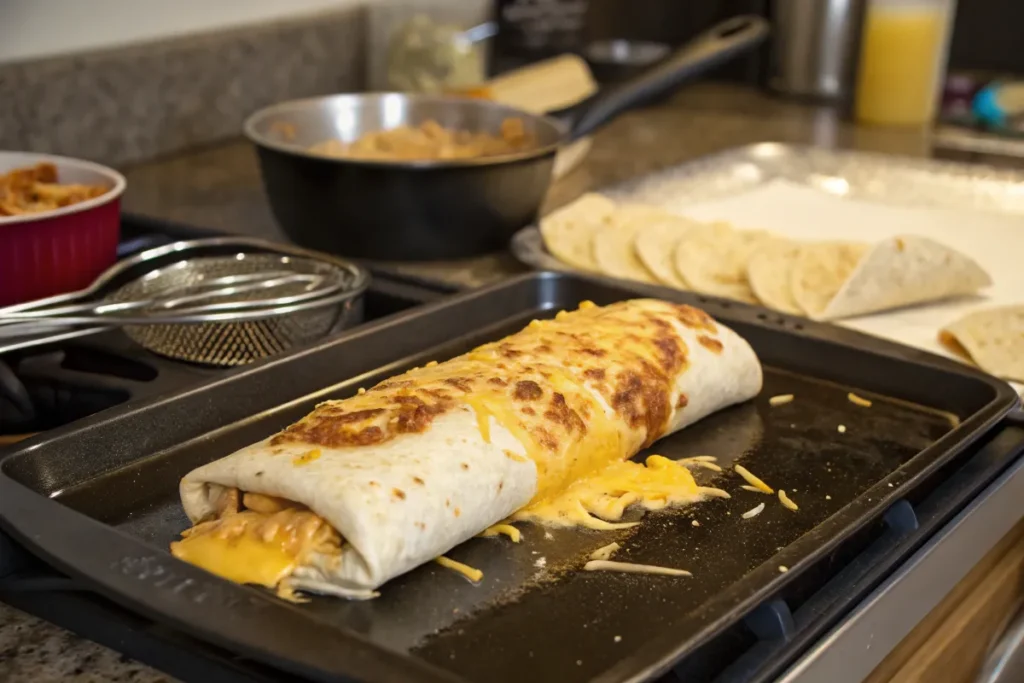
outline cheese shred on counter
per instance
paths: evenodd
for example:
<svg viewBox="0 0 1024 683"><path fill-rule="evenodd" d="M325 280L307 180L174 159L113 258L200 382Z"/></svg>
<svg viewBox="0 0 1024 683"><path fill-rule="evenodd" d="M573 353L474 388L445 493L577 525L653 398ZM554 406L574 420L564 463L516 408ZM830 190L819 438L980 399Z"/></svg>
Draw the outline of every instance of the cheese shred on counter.
<svg viewBox="0 0 1024 683"><path fill-rule="evenodd" d="M790 510L795 511L799 509L797 504L789 498L784 490L778 490L778 496L780 501L783 506Z"/></svg>
<svg viewBox="0 0 1024 683"><path fill-rule="evenodd" d="M461 574L474 583L479 583L483 577L483 571L451 559L445 556L440 556L434 560L442 566Z"/></svg>
<svg viewBox="0 0 1024 683"><path fill-rule="evenodd" d="M589 559L592 560L609 560L614 553L621 547L617 542L613 542L596 550L590 554Z"/></svg>
<svg viewBox="0 0 1024 683"><path fill-rule="evenodd" d="M723 469L712 460L709 460L699 457L695 458L686 458L679 461L679 463L689 467L689 466L706 469L719 473L723 472Z"/></svg>
<svg viewBox="0 0 1024 683"><path fill-rule="evenodd" d="M848 400L852 403L861 407L872 407L872 401L859 396L851 391L847 396Z"/></svg>
<svg viewBox="0 0 1024 683"><path fill-rule="evenodd" d="M752 486L765 493L770 495L775 493L774 489L773 489L762 480L756 476L744 467L740 465L735 465L733 470L738 474Z"/></svg>
<svg viewBox="0 0 1024 683"><path fill-rule="evenodd" d="M693 576L690 572L683 570L653 565L636 564L632 563L602 560L592 560L587 562L584 566L584 571L613 571L627 573L640 573L670 576Z"/></svg>
<svg viewBox="0 0 1024 683"><path fill-rule="evenodd" d="M750 519L760 514L765 508L765 503L760 503L759 505L752 509L745 512L741 515L743 519Z"/></svg>

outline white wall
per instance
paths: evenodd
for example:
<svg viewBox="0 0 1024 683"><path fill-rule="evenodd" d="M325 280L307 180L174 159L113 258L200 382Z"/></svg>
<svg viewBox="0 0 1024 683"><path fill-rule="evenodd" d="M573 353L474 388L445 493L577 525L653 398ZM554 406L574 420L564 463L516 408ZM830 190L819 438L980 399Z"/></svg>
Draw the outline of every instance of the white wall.
<svg viewBox="0 0 1024 683"><path fill-rule="evenodd" d="M57 55L128 44L191 33L212 31L246 24L320 12L360 3L362 0L0 0L0 63Z"/></svg>

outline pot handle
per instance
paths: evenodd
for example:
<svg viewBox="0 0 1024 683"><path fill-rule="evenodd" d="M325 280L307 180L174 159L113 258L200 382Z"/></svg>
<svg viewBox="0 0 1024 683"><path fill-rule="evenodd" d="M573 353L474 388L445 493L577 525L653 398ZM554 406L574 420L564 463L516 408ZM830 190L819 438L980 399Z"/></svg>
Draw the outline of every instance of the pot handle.
<svg viewBox="0 0 1024 683"><path fill-rule="evenodd" d="M663 61L623 83L603 89L584 101L554 114L568 129L567 141L573 141L585 136L608 123L625 111L644 104L657 96L671 91L716 67L742 55L756 47L769 35L770 26L764 18L754 15L743 15L724 21L689 42Z"/></svg>

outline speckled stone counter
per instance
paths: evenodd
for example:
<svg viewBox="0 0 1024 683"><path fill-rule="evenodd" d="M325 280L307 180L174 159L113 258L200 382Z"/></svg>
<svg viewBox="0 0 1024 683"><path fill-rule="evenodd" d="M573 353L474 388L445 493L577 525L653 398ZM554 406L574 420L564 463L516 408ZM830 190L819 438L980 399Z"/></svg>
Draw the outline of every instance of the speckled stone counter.
<svg viewBox="0 0 1024 683"><path fill-rule="evenodd" d="M0 603L0 680L4 683L53 683L57 682L78 683L171 683L175 680L113 651L78 637L66 631Z"/></svg>
<svg viewBox="0 0 1024 683"><path fill-rule="evenodd" d="M723 149L756 142L773 141L823 145L915 156L931 155L930 139L920 132L857 128L841 121L834 113L773 99L752 90L734 86L704 85L692 88L665 104L624 116L596 136L594 146L585 163L553 187L546 207L553 208L588 190ZM176 221L271 238L281 238L262 193L254 152L245 141L235 141L127 169L129 188L125 200L126 210ZM100 681L165 681L169 679L120 656L0 604L0 680L6 683L66 681L73 683ZM506 253L453 263L397 264L398 271L467 286L487 284L521 271L521 267Z"/></svg>

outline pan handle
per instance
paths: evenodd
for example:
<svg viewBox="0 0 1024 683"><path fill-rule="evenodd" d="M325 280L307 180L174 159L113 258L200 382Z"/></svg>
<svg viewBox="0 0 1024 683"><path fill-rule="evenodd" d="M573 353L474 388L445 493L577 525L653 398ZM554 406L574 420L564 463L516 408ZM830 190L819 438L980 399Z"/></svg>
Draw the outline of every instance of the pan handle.
<svg viewBox="0 0 1024 683"><path fill-rule="evenodd" d="M754 15L743 15L724 21L681 47L668 58L626 82L607 88L578 104L554 114L568 129L567 141L573 141L585 136L608 123L623 112L646 103L656 96L672 91L687 82L753 49L767 37L770 29L768 22L764 18Z"/></svg>

